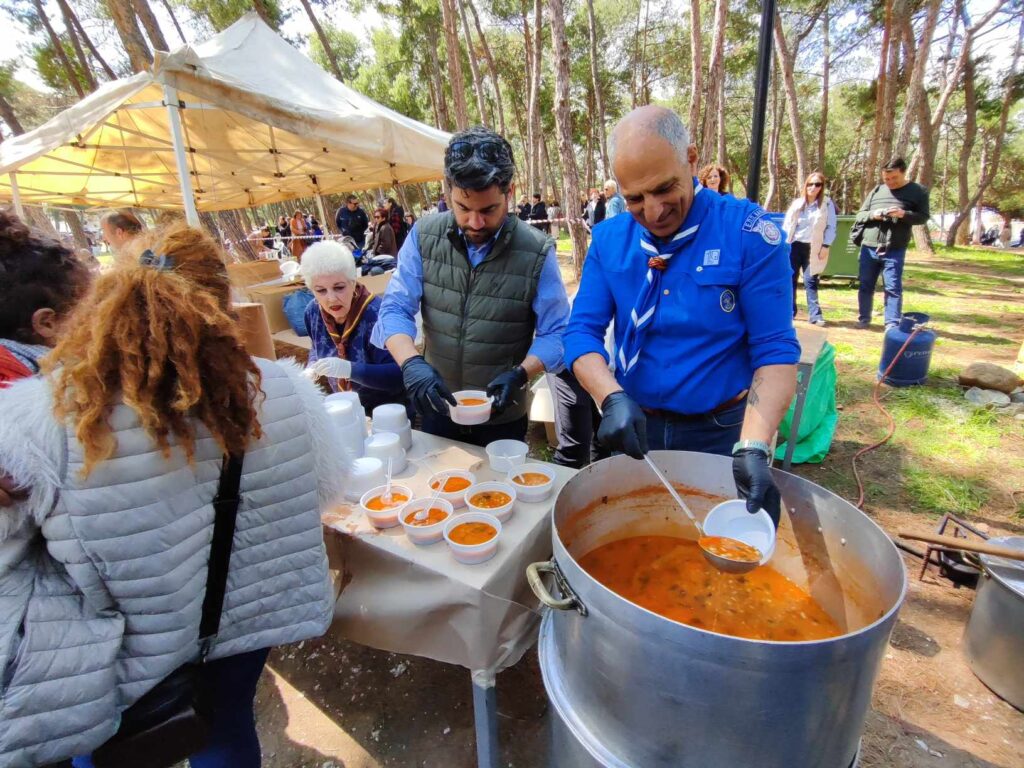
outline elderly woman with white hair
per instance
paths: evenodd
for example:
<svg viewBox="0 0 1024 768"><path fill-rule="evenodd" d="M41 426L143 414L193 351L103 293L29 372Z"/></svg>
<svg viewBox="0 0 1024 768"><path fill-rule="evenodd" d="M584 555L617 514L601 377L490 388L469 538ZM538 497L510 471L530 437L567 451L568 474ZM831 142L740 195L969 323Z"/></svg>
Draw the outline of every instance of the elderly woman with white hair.
<svg viewBox="0 0 1024 768"><path fill-rule="evenodd" d="M356 264L352 252L342 244L330 240L312 244L304 253L301 268L305 283L314 296L305 313L305 324L312 343L307 370L318 376L326 376L334 391L357 391L364 407L369 410L383 403L406 403L401 370L389 352L370 344L370 335L377 320L381 301L357 280Z"/></svg>

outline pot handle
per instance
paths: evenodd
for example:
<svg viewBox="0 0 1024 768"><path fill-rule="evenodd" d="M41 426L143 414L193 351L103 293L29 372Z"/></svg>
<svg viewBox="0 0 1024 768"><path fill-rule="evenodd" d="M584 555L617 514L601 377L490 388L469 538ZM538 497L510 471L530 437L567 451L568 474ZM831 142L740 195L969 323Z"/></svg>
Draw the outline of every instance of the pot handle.
<svg viewBox="0 0 1024 768"><path fill-rule="evenodd" d="M569 586L555 560L531 563L527 566L526 573L528 582L532 590L541 603L552 609L561 611L576 610L582 616L587 616L586 608ZM555 582L562 594L567 596L561 599L555 598L550 592L544 582L543 574L553 574Z"/></svg>

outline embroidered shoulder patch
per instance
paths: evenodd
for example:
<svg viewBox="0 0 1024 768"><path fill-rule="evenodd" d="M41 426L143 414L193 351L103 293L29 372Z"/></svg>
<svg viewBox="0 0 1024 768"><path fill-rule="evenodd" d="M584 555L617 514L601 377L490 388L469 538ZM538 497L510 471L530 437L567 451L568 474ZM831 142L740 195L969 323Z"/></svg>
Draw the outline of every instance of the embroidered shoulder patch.
<svg viewBox="0 0 1024 768"><path fill-rule="evenodd" d="M781 241L781 233L778 227L773 222L763 217L759 222L758 226L758 230L765 241L771 245L778 245Z"/></svg>
<svg viewBox="0 0 1024 768"><path fill-rule="evenodd" d="M748 215L743 224L742 229L743 231L750 232L758 231L759 220L767 213L762 207L755 207Z"/></svg>

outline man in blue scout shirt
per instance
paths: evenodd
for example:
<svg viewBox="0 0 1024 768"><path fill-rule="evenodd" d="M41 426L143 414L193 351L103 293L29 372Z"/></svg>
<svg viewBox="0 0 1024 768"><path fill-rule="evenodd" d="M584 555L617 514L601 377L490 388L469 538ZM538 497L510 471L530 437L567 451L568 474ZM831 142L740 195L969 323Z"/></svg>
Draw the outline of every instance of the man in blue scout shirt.
<svg viewBox="0 0 1024 768"><path fill-rule="evenodd" d="M733 456L736 485L752 512L762 507L778 522L781 503L768 466L769 444L794 395L800 350L791 318L792 293L790 264L783 235L759 207L749 201L710 193L694 183L697 153L679 116L664 108L649 106L636 109L621 121L612 135L612 166L630 216L616 216L595 230L565 337L565 362L603 410L598 438L610 448L641 460L648 449L690 450ZM605 328L615 319L615 374L610 373L604 344Z"/></svg>

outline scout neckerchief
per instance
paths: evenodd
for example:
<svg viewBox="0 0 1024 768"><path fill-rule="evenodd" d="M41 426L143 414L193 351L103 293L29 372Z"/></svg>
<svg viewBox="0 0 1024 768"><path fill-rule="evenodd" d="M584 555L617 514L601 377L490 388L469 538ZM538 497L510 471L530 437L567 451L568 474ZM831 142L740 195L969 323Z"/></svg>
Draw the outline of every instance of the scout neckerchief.
<svg viewBox="0 0 1024 768"><path fill-rule="evenodd" d="M694 225L676 233L667 243L661 243L644 228L640 227L640 235L639 246L642 257L647 259L648 268L645 280L635 303L618 352L618 368L624 376L630 374L639 360L644 338L652 323L662 293L660 286L663 273L673 256L679 253L692 239L700 225ZM698 182L695 186L694 200L703 188Z"/></svg>
<svg viewBox="0 0 1024 768"><path fill-rule="evenodd" d="M320 306L320 312L329 336L337 348L339 358L347 360L347 343L362 317L367 307L374 297L364 285L357 282L355 286L349 311L339 331L339 327L335 320ZM349 379L338 380L339 389L346 392L350 387Z"/></svg>

